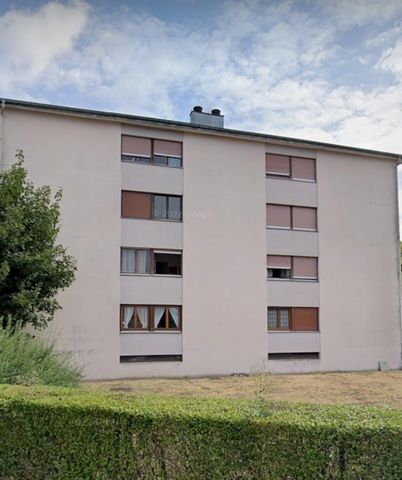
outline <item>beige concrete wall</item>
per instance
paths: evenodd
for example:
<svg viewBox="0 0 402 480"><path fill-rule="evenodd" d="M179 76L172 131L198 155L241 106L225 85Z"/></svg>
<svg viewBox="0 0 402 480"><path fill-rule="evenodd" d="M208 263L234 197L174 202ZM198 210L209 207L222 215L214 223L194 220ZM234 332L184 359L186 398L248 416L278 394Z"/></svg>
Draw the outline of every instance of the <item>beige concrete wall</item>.
<svg viewBox="0 0 402 480"><path fill-rule="evenodd" d="M120 286L121 284L120 294L120 299L122 304L145 304L156 305L160 304L165 305L182 305L182 299L183 279L179 277L175 277L166 275L127 275L125 274L121 275Z"/></svg>
<svg viewBox="0 0 402 480"><path fill-rule="evenodd" d="M307 256L318 256L318 232L313 232L290 230L267 228L266 231L266 252L271 254L282 255Z"/></svg>
<svg viewBox="0 0 402 480"><path fill-rule="evenodd" d="M376 369L380 360L386 360L393 369L401 366L400 306L399 279L399 260L396 169L393 161L321 152L318 157L317 167L318 185L318 202L320 301L321 364L322 370L343 370Z"/></svg>
<svg viewBox="0 0 402 480"><path fill-rule="evenodd" d="M121 245L128 247L135 247L139 248L143 247L173 249L183 249L183 224L179 222L166 221L144 220L139 219L123 218L121 221ZM120 211L119 213L119 223L120 221Z"/></svg>
<svg viewBox="0 0 402 480"><path fill-rule="evenodd" d="M269 353L306 353L313 352L315 353L320 352L320 332L305 332L269 332L267 336L268 342L268 349ZM270 366L275 361L269 362Z"/></svg>
<svg viewBox="0 0 402 480"><path fill-rule="evenodd" d="M284 306L315 307L319 306L320 293L319 292L319 282L315 281L283 280L267 280L267 304L270 306Z"/></svg>
<svg viewBox="0 0 402 480"><path fill-rule="evenodd" d="M180 333L166 332L156 332L136 333L126 332L120 334L120 355L178 355L182 354L182 334ZM128 369L138 366L141 371L141 364L124 364L120 366L120 375L126 373Z"/></svg>
<svg viewBox="0 0 402 480"><path fill-rule="evenodd" d="M226 374L249 371L266 360L267 355L266 338L266 288L265 225L265 161L263 144L186 134L184 138L184 168L183 295L183 354L187 371L197 374Z"/></svg>
<svg viewBox="0 0 402 480"><path fill-rule="evenodd" d="M301 181L297 180L284 179L266 178L266 202L276 204L293 205L313 207L317 207L317 184L314 182Z"/></svg>
<svg viewBox="0 0 402 480"><path fill-rule="evenodd" d="M183 169L163 166L148 165L127 163L121 162L121 188L124 190L130 190L144 192L160 193L178 195L182 195L183 185Z"/></svg>
<svg viewBox="0 0 402 480"><path fill-rule="evenodd" d="M4 122L5 143L3 149L7 166L13 162L16 148L24 149L30 179L37 185L50 185L54 191L61 185L63 189L60 241L78 261L78 271L75 283L60 296L63 307L51 324L47 333L57 337L57 343L61 348L73 351L89 377L112 377L118 369L119 334L118 322L120 287L119 262L120 228L120 125L98 121L83 120L56 115L11 110L6 108Z"/></svg>

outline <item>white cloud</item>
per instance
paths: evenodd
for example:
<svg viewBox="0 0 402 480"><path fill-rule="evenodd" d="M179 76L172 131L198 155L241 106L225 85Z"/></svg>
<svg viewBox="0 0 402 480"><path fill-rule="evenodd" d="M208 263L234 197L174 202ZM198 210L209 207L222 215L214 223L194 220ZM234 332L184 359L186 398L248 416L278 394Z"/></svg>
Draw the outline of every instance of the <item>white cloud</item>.
<svg viewBox="0 0 402 480"><path fill-rule="evenodd" d="M22 86L28 86L39 80L41 75L45 73L47 68L61 56L73 48L74 39L82 32L87 19L88 5L82 2L76 1L69 4L64 4L57 2L50 2L36 11L26 10L10 10L0 18L0 68L3 73L0 77L0 88L5 91Z"/></svg>

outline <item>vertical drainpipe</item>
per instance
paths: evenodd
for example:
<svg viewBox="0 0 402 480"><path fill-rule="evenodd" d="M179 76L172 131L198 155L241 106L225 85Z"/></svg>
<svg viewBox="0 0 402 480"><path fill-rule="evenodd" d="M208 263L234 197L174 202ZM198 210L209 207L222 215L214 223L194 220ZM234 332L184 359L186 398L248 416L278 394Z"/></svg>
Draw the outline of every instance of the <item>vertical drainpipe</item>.
<svg viewBox="0 0 402 480"><path fill-rule="evenodd" d="M4 99L1 99L0 112L0 171L4 169L4 119L5 103L6 103Z"/></svg>

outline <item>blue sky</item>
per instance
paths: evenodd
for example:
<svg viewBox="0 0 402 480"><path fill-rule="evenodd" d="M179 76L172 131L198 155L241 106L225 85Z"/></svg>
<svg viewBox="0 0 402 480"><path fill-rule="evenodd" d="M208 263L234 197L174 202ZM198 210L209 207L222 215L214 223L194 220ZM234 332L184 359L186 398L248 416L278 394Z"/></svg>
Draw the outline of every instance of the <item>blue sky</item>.
<svg viewBox="0 0 402 480"><path fill-rule="evenodd" d="M391 151L402 152L402 0L220 0L45 1L31 2L19 0L8 2L0 0L0 96L183 120L187 120L191 106L201 103L206 109L217 107L226 115L225 126Z"/></svg>

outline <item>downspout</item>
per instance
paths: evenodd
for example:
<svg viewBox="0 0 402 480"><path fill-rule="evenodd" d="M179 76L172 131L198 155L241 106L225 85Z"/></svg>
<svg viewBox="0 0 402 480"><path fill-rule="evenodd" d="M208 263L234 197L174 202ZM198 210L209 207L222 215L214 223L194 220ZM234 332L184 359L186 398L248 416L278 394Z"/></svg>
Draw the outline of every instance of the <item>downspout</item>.
<svg viewBox="0 0 402 480"><path fill-rule="evenodd" d="M6 103L4 99L1 99L0 110L0 171L1 171L5 168L4 161L4 117L5 105Z"/></svg>

